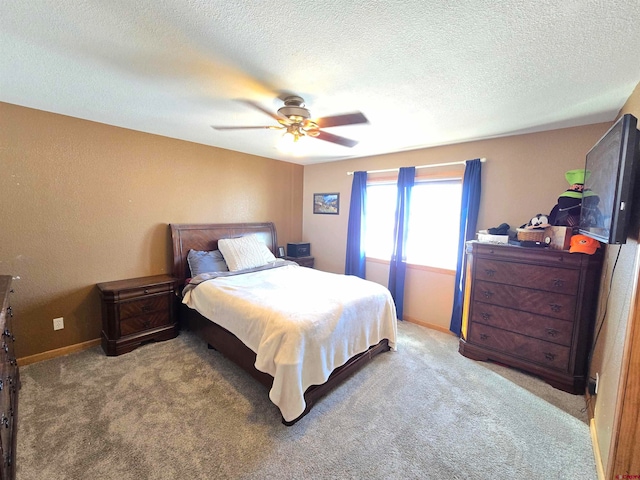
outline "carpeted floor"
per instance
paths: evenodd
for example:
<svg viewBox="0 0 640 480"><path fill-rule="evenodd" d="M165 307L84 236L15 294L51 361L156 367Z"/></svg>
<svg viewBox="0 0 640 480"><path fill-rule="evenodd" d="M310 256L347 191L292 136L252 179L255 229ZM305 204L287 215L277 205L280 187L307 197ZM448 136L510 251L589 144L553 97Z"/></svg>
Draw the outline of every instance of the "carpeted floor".
<svg viewBox="0 0 640 480"><path fill-rule="evenodd" d="M596 474L583 397L566 394L519 372L466 359L457 353L457 338L405 322L399 323L399 351L382 354L315 405L311 413L291 428L281 424L278 409L269 401L266 389L187 331L167 342L149 344L119 357L106 357L99 348L22 367L17 456L17 480L56 479L393 479L596 479Z"/></svg>

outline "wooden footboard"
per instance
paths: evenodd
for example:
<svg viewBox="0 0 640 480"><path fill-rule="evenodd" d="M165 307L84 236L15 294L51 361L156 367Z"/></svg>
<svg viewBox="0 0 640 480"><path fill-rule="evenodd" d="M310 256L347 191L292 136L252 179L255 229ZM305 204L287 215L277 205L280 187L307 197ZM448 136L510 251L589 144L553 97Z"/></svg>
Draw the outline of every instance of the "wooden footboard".
<svg viewBox="0 0 640 480"><path fill-rule="evenodd" d="M310 386L306 391L304 395L306 406L305 411L298 417L289 423L282 418L282 422L289 427L294 424L308 413L316 402L324 395L337 386L349 376L360 369L378 354L390 350L387 339L383 339L377 344L371 347L366 351L356 355L350 359L343 365L334 370L327 381L323 384Z"/></svg>
<svg viewBox="0 0 640 480"><path fill-rule="evenodd" d="M273 376L259 371L255 368L256 354L239 340L236 336L227 330L204 317L196 311L184 305L181 305L181 316L182 326L194 332L209 344L213 348L238 365L266 387L271 388L273 381ZM390 350L387 338L382 341L350 359L343 365L335 369L325 383L311 386L306 390L304 395L306 406L305 411L298 417L291 421L287 421L282 418L282 423L288 426L293 425L308 413L316 402L323 396L343 381L349 376L361 368L378 354Z"/></svg>

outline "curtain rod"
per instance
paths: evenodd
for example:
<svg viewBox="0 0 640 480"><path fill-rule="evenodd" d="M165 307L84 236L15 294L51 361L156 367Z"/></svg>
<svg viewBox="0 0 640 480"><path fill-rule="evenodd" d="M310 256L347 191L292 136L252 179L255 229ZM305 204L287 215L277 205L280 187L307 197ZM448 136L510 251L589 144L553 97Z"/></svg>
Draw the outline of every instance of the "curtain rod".
<svg viewBox="0 0 640 480"><path fill-rule="evenodd" d="M414 167L417 169L425 168L436 167L464 164L467 162L465 161L456 161L458 162L453 162L434 164L424 165ZM367 171L367 173L379 173L399 171L399 168L392 168L390 169L386 169ZM483 164L487 159L483 157L479 159ZM354 172L347 172L347 175L353 175Z"/></svg>

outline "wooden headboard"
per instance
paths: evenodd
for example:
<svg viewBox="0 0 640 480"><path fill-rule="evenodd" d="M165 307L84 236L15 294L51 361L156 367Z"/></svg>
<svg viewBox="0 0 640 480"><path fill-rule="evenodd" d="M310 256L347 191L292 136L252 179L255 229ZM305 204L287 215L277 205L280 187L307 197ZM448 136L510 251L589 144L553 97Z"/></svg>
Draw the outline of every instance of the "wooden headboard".
<svg viewBox="0 0 640 480"><path fill-rule="evenodd" d="M170 224L173 250L173 276L180 280L180 286L184 285L185 281L190 275L189 267L187 261L187 256L190 249L210 251L218 249L218 239L239 237L250 234L256 234L275 255L277 247L277 238L275 226L271 221L263 223L208 224Z"/></svg>

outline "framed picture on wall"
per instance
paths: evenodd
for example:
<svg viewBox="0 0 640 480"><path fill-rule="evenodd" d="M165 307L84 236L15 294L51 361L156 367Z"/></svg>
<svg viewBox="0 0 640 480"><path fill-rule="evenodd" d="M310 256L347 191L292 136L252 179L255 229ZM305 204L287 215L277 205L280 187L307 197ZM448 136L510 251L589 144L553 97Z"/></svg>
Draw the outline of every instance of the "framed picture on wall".
<svg viewBox="0 0 640 480"><path fill-rule="evenodd" d="M328 214L339 215L339 193L313 193L313 214Z"/></svg>

